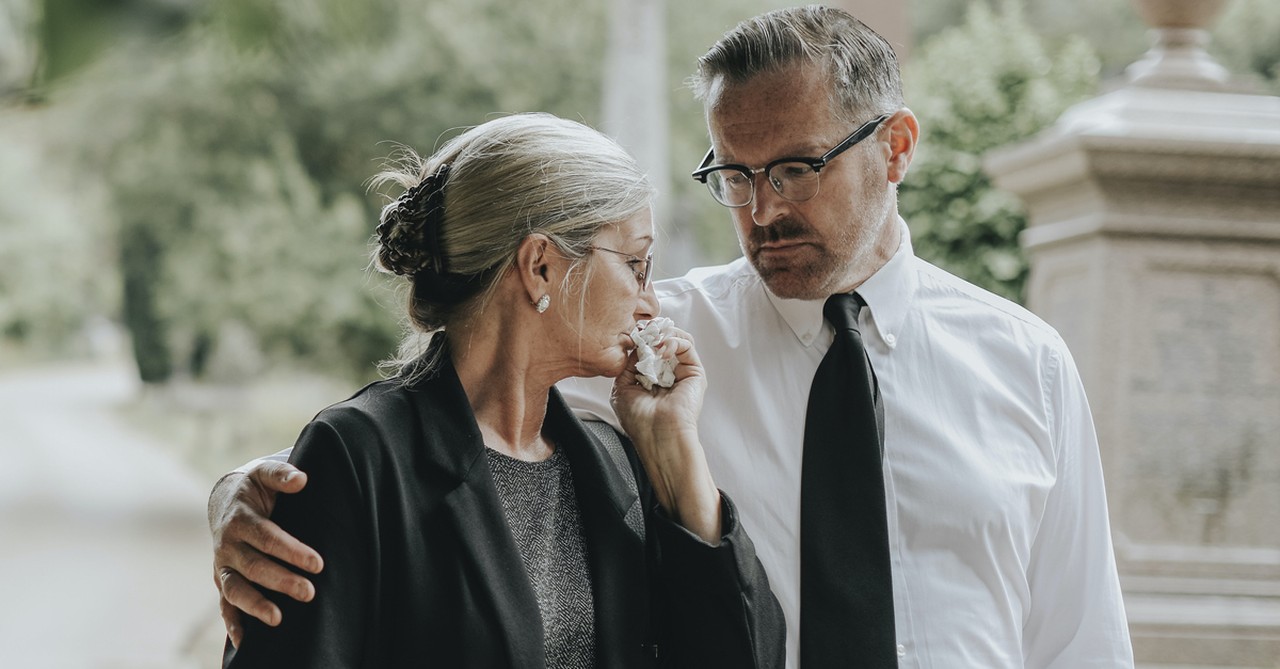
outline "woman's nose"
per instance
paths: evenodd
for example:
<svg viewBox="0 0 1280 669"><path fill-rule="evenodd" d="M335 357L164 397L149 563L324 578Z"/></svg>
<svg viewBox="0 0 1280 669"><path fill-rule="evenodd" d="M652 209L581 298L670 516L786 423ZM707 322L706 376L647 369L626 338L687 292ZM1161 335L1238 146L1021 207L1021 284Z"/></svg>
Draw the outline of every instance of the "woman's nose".
<svg viewBox="0 0 1280 669"><path fill-rule="evenodd" d="M657 317L660 311L660 304L658 299L652 282L650 281L642 288L638 297L637 308L635 314L637 320L648 320Z"/></svg>

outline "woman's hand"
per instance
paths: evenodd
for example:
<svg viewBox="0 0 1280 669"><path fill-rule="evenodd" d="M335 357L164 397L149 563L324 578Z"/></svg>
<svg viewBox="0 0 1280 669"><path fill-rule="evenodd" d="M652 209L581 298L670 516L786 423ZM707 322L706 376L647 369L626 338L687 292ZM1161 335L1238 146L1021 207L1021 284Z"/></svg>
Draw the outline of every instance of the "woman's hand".
<svg viewBox="0 0 1280 669"><path fill-rule="evenodd" d="M633 349L625 370L615 381L611 401L623 428L633 440L669 436L678 431L696 431L706 385L706 378L689 333L674 327L672 333L658 345L657 350L663 358L674 358L677 362L674 385L669 388L654 387L647 391L639 382L636 369L637 353Z"/></svg>
<svg viewBox="0 0 1280 669"><path fill-rule="evenodd" d="M636 354L633 350L626 369L615 381L611 401L622 427L631 439L653 485L658 501L673 519L708 543L718 544L721 534L719 492L709 472L698 436L697 423L706 387L706 378L689 333L677 328L658 346L659 354L676 359L675 382L671 388L654 387L648 391L637 381Z"/></svg>

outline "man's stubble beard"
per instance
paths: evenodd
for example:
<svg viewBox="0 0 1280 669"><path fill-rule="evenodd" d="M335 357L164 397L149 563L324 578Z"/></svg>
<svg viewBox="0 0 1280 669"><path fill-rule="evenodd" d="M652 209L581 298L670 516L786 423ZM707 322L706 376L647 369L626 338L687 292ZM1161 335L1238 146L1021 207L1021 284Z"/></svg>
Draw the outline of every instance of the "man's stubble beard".
<svg viewBox="0 0 1280 669"><path fill-rule="evenodd" d="M867 170L860 186L864 193L875 190L871 197L862 198L863 203L874 204L875 212L861 220L872 222L874 229L861 228L852 221L838 229L840 235L821 241L812 237L809 225L788 217L780 219L767 226L752 228L748 247L744 251L750 262L772 293L786 299L824 299L838 292L848 292L878 269L877 246L886 225L894 225L893 221L886 220L891 211L892 198L896 196L887 182L876 183L874 172ZM808 265L769 267L758 256L762 243L791 239L812 240L817 255Z"/></svg>

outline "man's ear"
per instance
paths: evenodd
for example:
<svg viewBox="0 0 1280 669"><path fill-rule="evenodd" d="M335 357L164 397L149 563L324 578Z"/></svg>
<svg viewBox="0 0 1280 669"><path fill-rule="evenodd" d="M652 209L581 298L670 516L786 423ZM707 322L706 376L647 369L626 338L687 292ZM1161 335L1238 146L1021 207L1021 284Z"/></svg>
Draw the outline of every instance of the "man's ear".
<svg viewBox="0 0 1280 669"><path fill-rule="evenodd" d="M900 184L906 175L914 154L914 150L919 138L919 129L918 120L910 110L904 107L896 113L885 122L885 134L889 151L888 162L888 178L891 183Z"/></svg>
<svg viewBox="0 0 1280 669"><path fill-rule="evenodd" d="M558 265L565 259L557 252L558 248L549 237L540 233L534 233L525 237L518 246L515 261L515 271L527 294L530 304L536 304L541 297L550 294L553 281L557 281Z"/></svg>

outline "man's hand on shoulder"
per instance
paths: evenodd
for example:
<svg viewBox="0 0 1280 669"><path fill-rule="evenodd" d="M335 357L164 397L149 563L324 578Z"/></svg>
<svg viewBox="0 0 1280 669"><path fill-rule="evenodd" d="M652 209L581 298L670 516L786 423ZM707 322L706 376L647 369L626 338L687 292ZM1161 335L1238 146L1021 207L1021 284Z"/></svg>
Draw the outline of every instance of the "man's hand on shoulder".
<svg viewBox="0 0 1280 669"><path fill-rule="evenodd" d="M214 548L214 577L221 596L220 609L230 639L238 648L243 634L239 612L245 612L272 626L278 625L282 617L279 608L260 593L252 584L286 594L301 602L309 602L315 595L314 586L309 580L292 572L276 560L292 565L306 572L319 573L324 565L319 554L290 535L269 519L278 493L297 493L306 485L306 474L287 463L262 460L247 472L232 472L218 481L210 495L208 513Z"/></svg>

